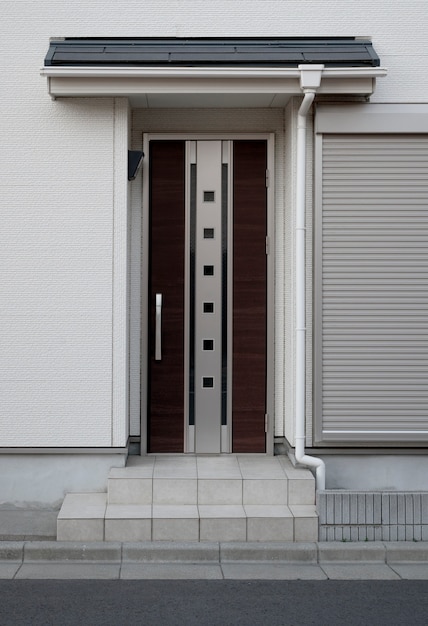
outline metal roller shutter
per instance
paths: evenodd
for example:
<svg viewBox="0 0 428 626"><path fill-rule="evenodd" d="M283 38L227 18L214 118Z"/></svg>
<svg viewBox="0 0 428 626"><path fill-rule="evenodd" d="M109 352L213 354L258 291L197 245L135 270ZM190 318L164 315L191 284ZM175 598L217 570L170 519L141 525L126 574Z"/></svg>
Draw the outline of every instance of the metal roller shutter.
<svg viewBox="0 0 428 626"><path fill-rule="evenodd" d="M316 225L315 394L315 422L318 441L331 442L395 442L428 441L428 135L345 135L323 134L322 139L322 180Z"/></svg>

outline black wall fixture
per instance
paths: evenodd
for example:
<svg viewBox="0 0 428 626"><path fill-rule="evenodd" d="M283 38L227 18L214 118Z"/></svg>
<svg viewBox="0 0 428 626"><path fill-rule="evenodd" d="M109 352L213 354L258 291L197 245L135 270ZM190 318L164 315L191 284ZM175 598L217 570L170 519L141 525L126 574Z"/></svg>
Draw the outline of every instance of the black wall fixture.
<svg viewBox="0 0 428 626"><path fill-rule="evenodd" d="M128 150L128 181L131 181L135 179L143 162L144 154L142 151L133 150Z"/></svg>

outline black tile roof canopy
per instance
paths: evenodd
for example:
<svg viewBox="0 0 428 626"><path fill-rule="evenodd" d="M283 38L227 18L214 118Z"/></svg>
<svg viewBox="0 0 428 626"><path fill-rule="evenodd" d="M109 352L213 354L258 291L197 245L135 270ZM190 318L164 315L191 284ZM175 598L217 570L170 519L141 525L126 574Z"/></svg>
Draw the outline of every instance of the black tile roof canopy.
<svg viewBox="0 0 428 626"><path fill-rule="evenodd" d="M67 38L59 40L52 40L44 62L45 66L166 66L188 67L215 66L234 67L238 66L257 67L296 67L300 64L322 64L326 67L376 67L380 65L380 60L369 40L349 37L337 38L137 38L133 39L107 38Z"/></svg>

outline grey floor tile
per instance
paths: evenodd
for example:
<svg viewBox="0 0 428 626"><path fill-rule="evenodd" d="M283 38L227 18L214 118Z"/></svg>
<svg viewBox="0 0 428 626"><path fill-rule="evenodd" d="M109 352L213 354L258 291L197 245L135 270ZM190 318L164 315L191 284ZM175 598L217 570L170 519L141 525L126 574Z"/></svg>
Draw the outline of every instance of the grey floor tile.
<svg viewBox="0 0 428 626"><path fill-rule="evenodd" d="M329 579L338 580L390 580L399 579L399 576L389 566L382 564L371 564L353 563L345 564L322 564L321 567Z"/></svg>
<svg viewBox="0 0 428 626"><path fill-rule="evenodd" d="M247 580L252 579L281 580L323 580L327 578L326 574L322 570L319 566L315 565L285 564L248 563L244 564L236 564L231 563L222 565L223 574L225 579Z"/></svg>
<svg viewBox="0 0 428 626"><path fill-rule="evenodd" d="M203 580L214 579L222 579L223 577L221 569L219 565L203 564L193 564L179 563L159 564L149 563L133 564L127 563L122 566L120 577L127 580L136 579L163 579L167 580L178 579L199 579Z"/></svg>
<svg viewBox="0 0 428 626"><path fill-rule="evenodd" d="M120 564L98 563L55 563L40 562L22 565L15 578L18 579L118 579L120 572Z"/></svg>
<svg viewBox="0 0 428 626"><path fill-rule="evenodd" d="M400 577L404 579L415 580L428 580L428 563L407 563L403 564L390 564L390 566Z"/></svg>

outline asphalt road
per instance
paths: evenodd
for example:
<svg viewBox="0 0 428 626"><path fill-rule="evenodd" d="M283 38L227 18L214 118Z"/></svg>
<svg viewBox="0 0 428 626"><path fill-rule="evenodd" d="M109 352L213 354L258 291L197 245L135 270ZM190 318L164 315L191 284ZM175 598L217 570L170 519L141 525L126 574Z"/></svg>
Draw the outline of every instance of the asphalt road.
<svg viewBox="0 0 428 626"><path fill-rule="evenodd" d="M139 625L211 625L316 626L397 625L428 626L428 581L224 581L170 581L166 580L124 581L7 580L0 582L0 626L34 626Z"/></svg>

